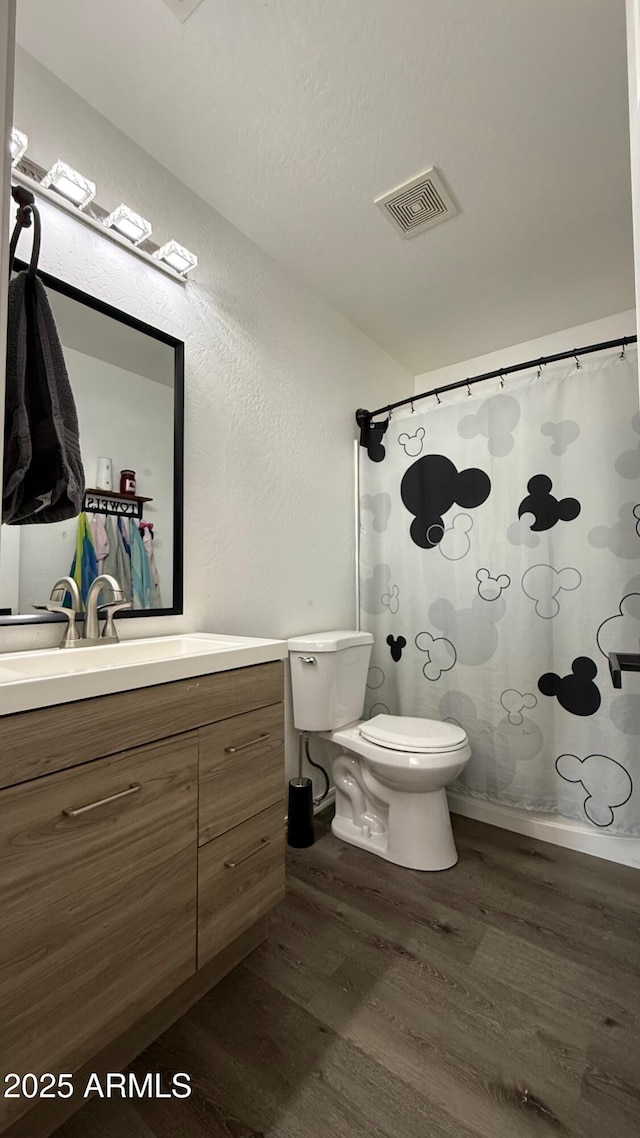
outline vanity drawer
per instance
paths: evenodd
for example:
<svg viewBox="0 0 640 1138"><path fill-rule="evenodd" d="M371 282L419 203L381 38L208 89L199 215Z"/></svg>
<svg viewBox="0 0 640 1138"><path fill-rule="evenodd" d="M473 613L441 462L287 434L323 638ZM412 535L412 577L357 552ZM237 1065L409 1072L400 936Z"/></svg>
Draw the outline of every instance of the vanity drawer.
<svg viewBox="0 0 640 1138"><path fill-rule="evenodd" d="M201 729L198 734L200 778L199 801L199 841L201 845L222 834L283 799L284 781L284 704L279 704L234 717Z"/></svg>
<svg viewBox="0 0 640 1138"><path fill-rule="evenodd" d="M0 1008L0 1059L4 1072L73 1072L195 972L196 963L197 811L197 734L192 733L23 784L0 793ZM0 1100L0 1132L12 1114L22 1113L30 1102Z"/></svg>
<svg viewBox="0 0 640 1138"><path fill-rule="evenodd" d="M285 896L285 858L284 801L274 806L200 848L198 855L198 968L267 912Z"/></svg>
<svg viewBox="0 0 640 1138"><path fill-rule="evenodd" d="M98 758L192 730L202 726L282 701L284 688L284 667L281 660L122 692L0 717L0 787L23 782Z"/></svg>

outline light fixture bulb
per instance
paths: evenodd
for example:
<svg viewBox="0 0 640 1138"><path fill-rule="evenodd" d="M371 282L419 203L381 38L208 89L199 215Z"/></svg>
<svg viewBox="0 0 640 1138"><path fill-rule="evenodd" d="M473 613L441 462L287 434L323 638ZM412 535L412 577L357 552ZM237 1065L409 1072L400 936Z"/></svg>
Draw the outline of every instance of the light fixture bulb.
<svg viewBox="0 0 640 1138"><path fill-rule="evenodd" d="M174 240L171 240L153 253L153 257L158 260L162 260L179 273L185 276L197 266L198 262L198 257Z"/></svg>
<svg viewBox="0 0 640 1138"><path fill-rule="evenodd" d="M11 162L12 166L16 166L26 151L28 146L28 136L13 126L11 133L10 140L10 146Z"/></svg>
<svg viewBox="0 0 640 1138"><path fill-rule="evenodd" d="M104 221L104 225L108 228L112 228L130 240L136 245L150 237L152 230L151 224L143 217L129 208L122 202Z"/></svg>
<svg viewBox="0 0 640 1138"><path fill-rule="evenodd" d="M96 192L96 185L91 181L59 159L42 180L42 188L53 188L64 197L75 204L80 209L84 209L95 196Z"/></svg>

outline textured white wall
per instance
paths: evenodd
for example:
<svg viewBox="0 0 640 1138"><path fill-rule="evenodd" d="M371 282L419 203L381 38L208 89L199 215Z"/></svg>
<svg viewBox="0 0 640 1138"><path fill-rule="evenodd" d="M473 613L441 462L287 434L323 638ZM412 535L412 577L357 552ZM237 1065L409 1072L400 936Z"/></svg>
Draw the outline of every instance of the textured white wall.
<svg viewBox="0 0 640 1138"><path fill-rule="evenodd" d="M154 270L51 206L43 207L42 268L186 341L185 617L122 621L125 636L142 636L196 629L272 637L353 624L355 617L352 467L353 411L359 405L378 405L412 390L413 376L316 295L290 276L254 244L23 51L16 52L15 122L30 135L30 155L45 167L60 156L97 182L99 203L112 209L122 200L151 220L158 242L173 236L200 256L197 277L186 288ZM43 625L36 628L0 628L0 650L54 644L59 633Z"/></svg>

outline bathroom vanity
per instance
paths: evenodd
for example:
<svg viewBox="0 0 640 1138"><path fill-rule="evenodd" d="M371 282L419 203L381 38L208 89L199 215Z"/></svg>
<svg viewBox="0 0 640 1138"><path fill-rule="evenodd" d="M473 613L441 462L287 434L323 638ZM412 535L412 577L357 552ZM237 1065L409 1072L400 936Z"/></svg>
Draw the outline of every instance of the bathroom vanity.
<svg viewBox="0 0 640 1138"><path fill-rule="evenodd" d="M265 938L267 913L284 896L283 644L202 636L191 654L178 637L136 642L123 643L91 663L91 649L0 656L0 1050L2 1073L73 1073L76 1099L0 1099L0 1133L14 1137L47 1135L83 1102L79 1095L90 1072L119 1070ZM18 712L6 714L6 690L12 685ZM23 681L10 675L23 667ZM37 707L44 699L65 701ZM157 676L181 676L164 682Z"/></svg>

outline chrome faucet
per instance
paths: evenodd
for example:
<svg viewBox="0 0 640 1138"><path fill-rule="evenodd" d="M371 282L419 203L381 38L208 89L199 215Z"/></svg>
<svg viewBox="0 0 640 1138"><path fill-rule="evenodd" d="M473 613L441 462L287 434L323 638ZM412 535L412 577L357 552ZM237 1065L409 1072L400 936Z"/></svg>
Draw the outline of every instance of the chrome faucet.
<svg viewBox="0 0 640 1138"><path fill-rule="evenodd" d="M113 616L117 611L131 607L131 602L125 600L123 590L115 578L105 573L96 577L91 584L87 596L84 631L82 636L76 622L76 617L82 613L82 603L78 586L75 580L70 576L61 577L52 588L49 602L43 605L33 605L36 609L64 615L68 622L60 646L62 648L73 648L104 643L118 643L119 639ZM97 605L100 594L105 585L111 589L113 596L112 603ZM100 636L99 618L99 609L107 618ZM71 597L71 608L65 607L64 602L67 591Z"/></svg>
<svg viewBox="0 0 640 1138"><path fill-rule="evenodd" d="M87 644L108 643L117 643L119 639L113 618L116 611L131 607L131 602L125 600L124 593L119 583L112 575L102 574L95 578L91 584L87 595L85 623L83 642ZM113 596L113 602L99 607L106 613L106 620L101 637L99 627L98 600L101 591L106 585L111 589Z"/></svg>

